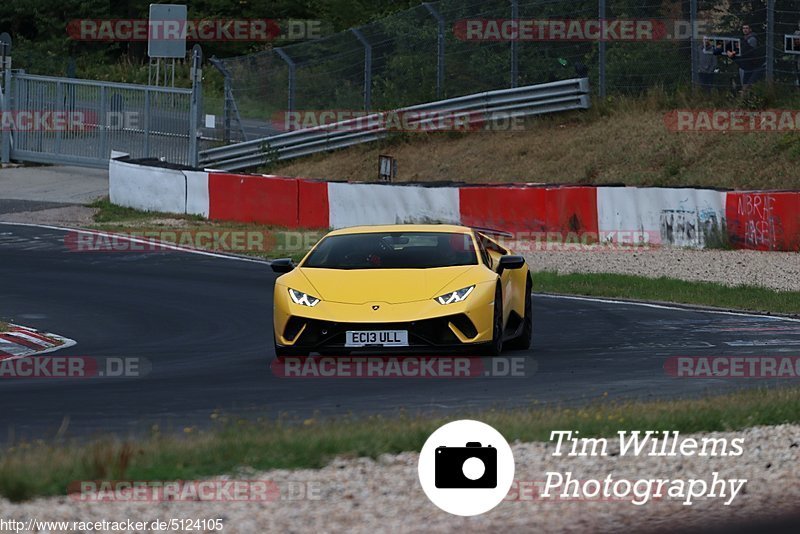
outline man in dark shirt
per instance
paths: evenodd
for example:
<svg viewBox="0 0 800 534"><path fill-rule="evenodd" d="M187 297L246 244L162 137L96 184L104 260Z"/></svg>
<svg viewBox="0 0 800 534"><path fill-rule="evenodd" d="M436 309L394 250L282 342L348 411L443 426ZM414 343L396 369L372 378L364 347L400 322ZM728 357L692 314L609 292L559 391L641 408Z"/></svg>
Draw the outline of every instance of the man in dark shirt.
<svg viewBox="0 0 800 534"><path fill-rule="evenodd" d="M741 41L741 48L738 54L734 51L728 51L727 56L736 62L740 70L740 79L742 86L742 91L745 92L755 83L761 79L763 75L765 58L758 45L758 41L749 24L742 25L743 38Z"/></svg>

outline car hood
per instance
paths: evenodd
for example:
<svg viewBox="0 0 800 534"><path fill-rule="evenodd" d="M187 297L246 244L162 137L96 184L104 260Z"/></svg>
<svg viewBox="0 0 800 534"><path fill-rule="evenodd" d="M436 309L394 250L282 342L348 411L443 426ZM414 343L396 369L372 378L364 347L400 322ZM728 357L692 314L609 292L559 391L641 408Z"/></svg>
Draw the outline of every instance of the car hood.
<svg viewBox="0 0 800 534"><path fill-rule="evenodd" d="M425 269L365 269L351 270L300 268L299 270L318 293L319 298L325 301L354 304L363 304L373 302L382 302L394 304L432 299L441 294L451 282L479 266L457 266ZM464 276L465 285L470 285L470 276Z"/></svg>

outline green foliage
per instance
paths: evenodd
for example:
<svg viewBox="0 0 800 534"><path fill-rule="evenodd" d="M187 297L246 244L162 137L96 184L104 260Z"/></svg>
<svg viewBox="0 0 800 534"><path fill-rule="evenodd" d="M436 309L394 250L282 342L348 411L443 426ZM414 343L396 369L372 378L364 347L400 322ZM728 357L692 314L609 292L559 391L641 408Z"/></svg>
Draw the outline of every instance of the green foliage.
<svg viewBox="0 0 800 534"><path fill-rule="evenodd" d="M710 282L692 282L669 278L650 278L639 276L615 274L568 274L562 275L552 272L540 272L533 275L533 291L655 301L664 301L688 304L713 306L721 308L800 315L800 292L776 291L756 286L740 286L732 287ZM720 246L720 242L715 242L715 246Z"/></svg>
<svg viewBox="0 0 800 534"><path fill-rule="evenodd" d="M9 31L14 41L14 66L36 74L65 75L70 56L76 60L77 77L88 78L109 65L122 64L122 71L146 64L146 43L79 42L70 38L67 32L67 21L79 19L147 19L151 0L124 0L117 2L98 0L39 0L9 1L0 2L0 32ZM189 5L189 19L222 18L253 19L301 19L322 20L338 32L417 4L411 1L371 0L271 0L267 3L254 0L196 0ZM271 43L207 42L202 45L206 56L230 57L270 48ZM130 80L129 75L122 75L125 81Z"/></svg>
<svg viewBox="0 0 800 534"><path fill-rule="evenodd" d="M782 135L776 144L776 152L784 154L795 160L800 159L800 134L793 132L783 133Z"/></svg>

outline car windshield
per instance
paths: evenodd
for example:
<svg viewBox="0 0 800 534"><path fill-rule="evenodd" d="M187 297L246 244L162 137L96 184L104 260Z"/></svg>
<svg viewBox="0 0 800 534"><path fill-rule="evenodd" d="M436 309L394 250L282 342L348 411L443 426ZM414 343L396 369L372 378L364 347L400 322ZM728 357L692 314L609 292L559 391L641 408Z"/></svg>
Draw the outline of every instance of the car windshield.
<svg viewBox="0 0 800 534"><path fill-rule="evenodd" d="M348 269L419 269L455 266L474 265L478 263L472 238L469 234L455 233L420 232L377 232L329 236L323 239L301 266L305 268Z"/></svg>

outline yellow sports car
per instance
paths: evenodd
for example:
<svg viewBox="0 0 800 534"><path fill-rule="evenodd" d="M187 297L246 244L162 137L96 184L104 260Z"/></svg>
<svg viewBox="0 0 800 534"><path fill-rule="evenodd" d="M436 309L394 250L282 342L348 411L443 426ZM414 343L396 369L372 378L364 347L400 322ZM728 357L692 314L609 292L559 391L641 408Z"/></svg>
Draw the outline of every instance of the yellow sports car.
<svg viewBox="0 0 800 534"><path fill-rule="evenodd" d="M460 226L432 225L395 225L354 227L330 232L315 245L296 267L289 259L274 260L271 265L275 272L284 274L276 279L273 316L276 355L341 354L354 352L469 351L479 354L497 355L505 348L529 349L532 334L531 281L529 270L523 257L514 255L489 236L495 233Z"/></svg>

